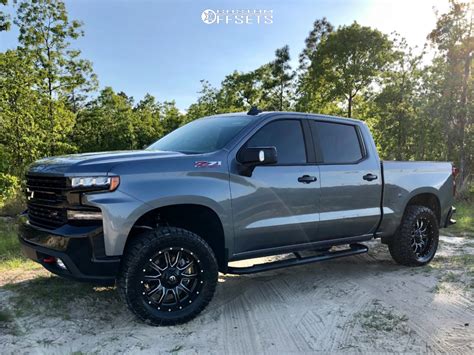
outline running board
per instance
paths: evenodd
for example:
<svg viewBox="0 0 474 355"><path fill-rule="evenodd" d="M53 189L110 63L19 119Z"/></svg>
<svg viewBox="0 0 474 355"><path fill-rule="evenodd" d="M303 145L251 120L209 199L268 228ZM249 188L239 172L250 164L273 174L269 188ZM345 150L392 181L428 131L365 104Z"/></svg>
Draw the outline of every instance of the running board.
<svg viewBox="0 0 474 355"><path fill-rule="evenodd" d="M350 245L350 249L340 250L319 254L314 256L302 257L298 252L294 252L295 258L282 260L245 267L228 267L227 272L229 274L249 274L271 270L306 264L328 260L365 253L368 252L368 247L362 244L355 243Z"/></svg>

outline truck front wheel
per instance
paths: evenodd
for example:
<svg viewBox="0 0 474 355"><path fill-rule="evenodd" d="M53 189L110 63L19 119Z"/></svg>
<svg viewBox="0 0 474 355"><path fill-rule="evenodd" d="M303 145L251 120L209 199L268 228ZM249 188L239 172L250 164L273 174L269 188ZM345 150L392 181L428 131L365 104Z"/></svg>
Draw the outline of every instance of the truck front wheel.
<svg viewBox="0 0 474 355"><path fill-rule="evenodd" d="M199 236L189 231L183 229L170 227L158 227L153 230L147 230L133 239L126 249L117 285L119 292L132 312L136 314L139 318L152 325L170 325L184 323L195 317L205 308L212 298L217 284L218 270L217 262L214 253L207 243Z"/></svg>
<svg viewBox="0 0 474 355"><path fill-rule="evenodd" d="M413 205L408 207L397 232L389 242L389 250L392 257L398 264L409 266L421 266L430 262L433 258L437 250L439 238L439 230L437 218L432 210L426 207Z"/></svg>

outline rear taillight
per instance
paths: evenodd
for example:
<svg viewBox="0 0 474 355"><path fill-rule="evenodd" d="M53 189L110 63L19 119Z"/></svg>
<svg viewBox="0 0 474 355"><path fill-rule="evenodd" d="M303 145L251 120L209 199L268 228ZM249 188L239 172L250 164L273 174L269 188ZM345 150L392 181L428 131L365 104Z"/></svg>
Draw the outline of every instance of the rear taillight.
<svg viewBox="0 0 474 355"><path fill-rule="evenodd" d="M452 167L452 173L453 177L457 177L457 176L459 173L459 169L453 166Z"/></svg>
<svg viewBox="0 0 474 355"><path fill-rule="evenodd" d="M456 193L456 178L459 173L459 169L453 166L452 167L453 184L453 197Z"/></svg>

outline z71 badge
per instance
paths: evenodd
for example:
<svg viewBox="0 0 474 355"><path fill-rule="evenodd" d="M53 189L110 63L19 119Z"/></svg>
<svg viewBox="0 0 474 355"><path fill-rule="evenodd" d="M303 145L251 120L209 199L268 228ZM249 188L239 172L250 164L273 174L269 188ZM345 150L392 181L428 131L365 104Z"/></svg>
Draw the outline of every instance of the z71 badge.
<svg viewBox="0 0 474 355"><path fill-rule="evenodd" d="M194 167L197 168L208 168L217 167L221 166L221 161L197 161L194 163Z"/></svg>

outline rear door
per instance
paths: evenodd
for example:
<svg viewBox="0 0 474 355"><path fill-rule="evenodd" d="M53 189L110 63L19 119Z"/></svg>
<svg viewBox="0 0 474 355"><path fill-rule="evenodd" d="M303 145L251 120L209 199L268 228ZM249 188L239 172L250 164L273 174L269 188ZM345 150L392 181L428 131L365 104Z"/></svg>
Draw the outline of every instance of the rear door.
<svg viewBox="0 0 474 355"><path fill-rule="evenodd" d="M382 189L382 177L378 158L370 155L359 127L351 122L347 123L309 120L314 144L318 152L318 159L320 163L321 190L320 195L320 220L318 234L318 240L325 240L366 235L374 233L380 219L380 208Z"/></svg>
<svg viewBox="0 0 474 355"><path fill-rule="evenodd" d="M235 157L239 149L245 146L252 147L267 147L272 146L277 149L278 162L274 165L256 166L250 177L240 175L235 167L235 158L231 169L230 182L235 237L234 246L235 254L243 254L265 249L269 249L310 242L316 240L319 216L319 167L310 161L314 153L309 128L305 123L298 119L279 119L267 123L254 134L239 148L231 154ZM310 148L304 143L309 140ZM305 132L302 127L307 127Z"/></svg>

